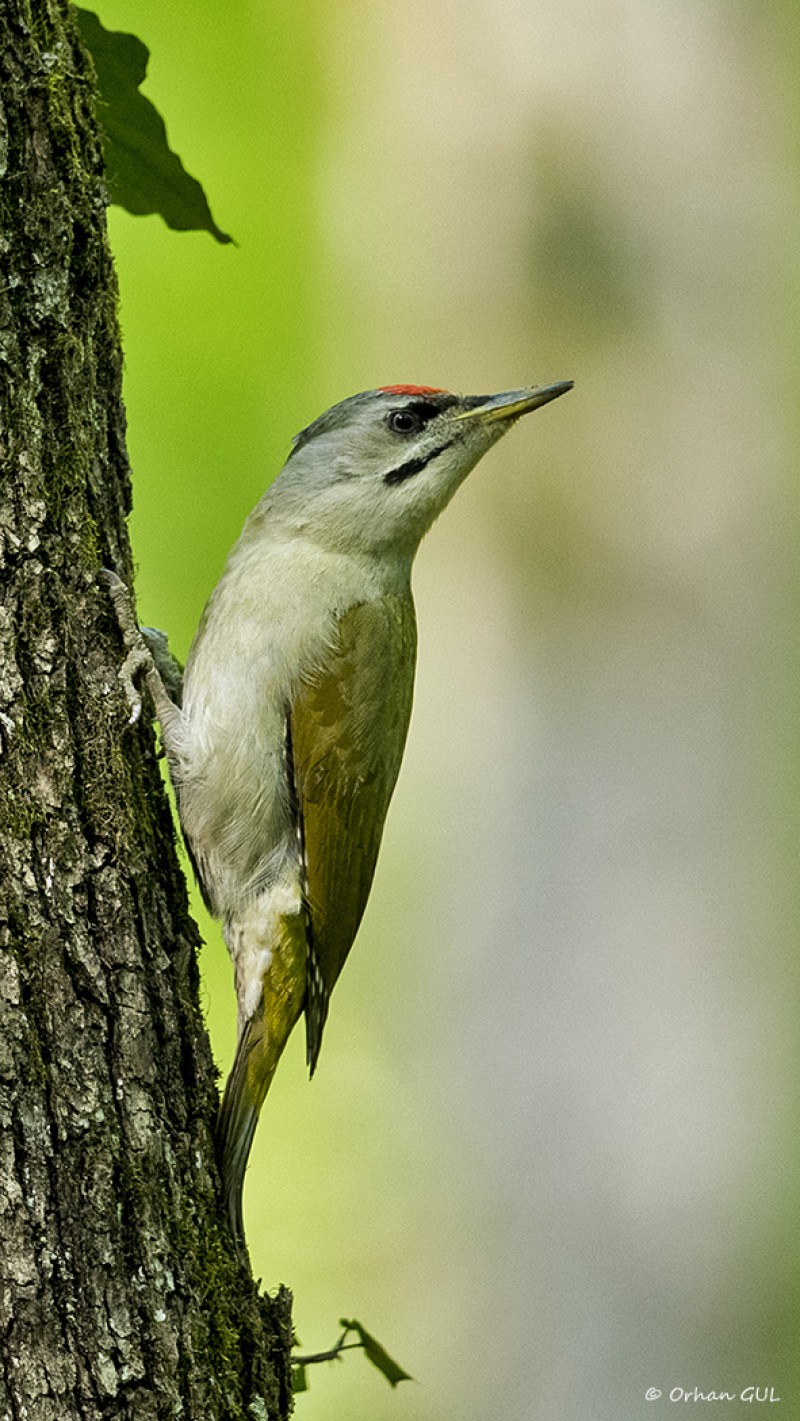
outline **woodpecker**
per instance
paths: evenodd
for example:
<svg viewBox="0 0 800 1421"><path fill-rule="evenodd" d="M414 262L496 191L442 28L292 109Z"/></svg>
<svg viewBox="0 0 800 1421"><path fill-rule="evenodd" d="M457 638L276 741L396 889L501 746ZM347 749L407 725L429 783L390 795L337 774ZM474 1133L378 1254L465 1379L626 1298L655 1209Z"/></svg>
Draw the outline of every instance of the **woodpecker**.
<svg viewBox="0 0 800 1421"><path fill-rule="evenodd" d="M238 1047L218 1118L217 1145L225 1205L236 1246L244 1254L242 1193L245 1169L260 1111L285 1044L301 1013L305 1015L307 1062L315 1070L332 991L356 935L370 890L387 810L400 766L411 710L416 653L416 620L409 578L419 542L473 467L518 418L572 389L566 382L470 398L427 386L392 385L357 394L335 405L297 435L285 466L249 516L204 612L183 673L168 653L162 634L136 627L126 587L113 572L106 575L129 652L121 673L135 720L142 704L132 678L143 673L158 716L185 840L208 908L219 920L232 958L238 1007Z"/></svg>

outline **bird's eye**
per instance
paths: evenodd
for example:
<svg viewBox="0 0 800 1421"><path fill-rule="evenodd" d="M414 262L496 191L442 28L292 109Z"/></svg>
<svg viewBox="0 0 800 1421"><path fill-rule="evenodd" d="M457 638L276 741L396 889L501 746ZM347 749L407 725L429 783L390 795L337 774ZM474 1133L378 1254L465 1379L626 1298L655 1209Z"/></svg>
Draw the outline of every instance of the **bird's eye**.
<svg viewBox="0 0 800 1421"><path fill-rule="evenodd" d="M388 416L388 424L390 429L397 434L406 435L413 433L419 428L419 419L411 410L393 410Z"/></svg>

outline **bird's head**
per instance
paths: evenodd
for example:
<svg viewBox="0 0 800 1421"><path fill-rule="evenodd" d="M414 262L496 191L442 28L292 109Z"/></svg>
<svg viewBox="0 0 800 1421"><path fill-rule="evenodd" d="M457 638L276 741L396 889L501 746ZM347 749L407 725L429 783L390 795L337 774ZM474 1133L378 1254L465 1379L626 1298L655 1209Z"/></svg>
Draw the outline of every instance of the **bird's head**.
<svg viewBox="0 0 800 1421"><path fill-rule="evenodd" d="M532 387L490 396L462 396L429 387L400 385L383 387L352 396L329 409L296 437L288 461L259 506L258 516L281 524L335 550L412 556L420 540L480 458L522 416L573 388L570 380L541 387Z"/></svg>

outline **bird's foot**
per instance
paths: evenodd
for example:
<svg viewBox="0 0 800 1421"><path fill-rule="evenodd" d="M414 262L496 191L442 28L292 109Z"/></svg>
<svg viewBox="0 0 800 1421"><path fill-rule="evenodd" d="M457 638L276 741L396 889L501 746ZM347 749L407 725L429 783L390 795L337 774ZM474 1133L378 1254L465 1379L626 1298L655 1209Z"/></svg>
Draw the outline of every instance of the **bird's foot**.
<svg viewBox="0 0 800 1421"><path fill-rule="evenodd" d="M130 709L128 725L134 726L140 718L142 709L142 696L135 679L151 671L154 665L152 654L136 621L130 592L127 586L117 574L110 569L102 568L99 576L108 588L127 654L118 675Z"/></svg>

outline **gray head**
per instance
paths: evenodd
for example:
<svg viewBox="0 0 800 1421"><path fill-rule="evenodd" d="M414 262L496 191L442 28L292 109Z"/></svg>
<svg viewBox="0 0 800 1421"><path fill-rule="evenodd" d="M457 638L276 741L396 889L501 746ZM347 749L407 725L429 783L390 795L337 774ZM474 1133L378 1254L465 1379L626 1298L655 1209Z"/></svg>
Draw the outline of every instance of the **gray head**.
<svg viewBox="0 0 800 1421"><path fill-rule="evenodd" d="M460 396L435 388L401 385L384 387L355 395L330 408L296 437L287 463L253 514L254 521L270 520L336 550L388 554L395 551L412 555L425 532L481 457L521 415L538 408L572 388L570 381L537 388L532 387L491 396Z"/></svg>

